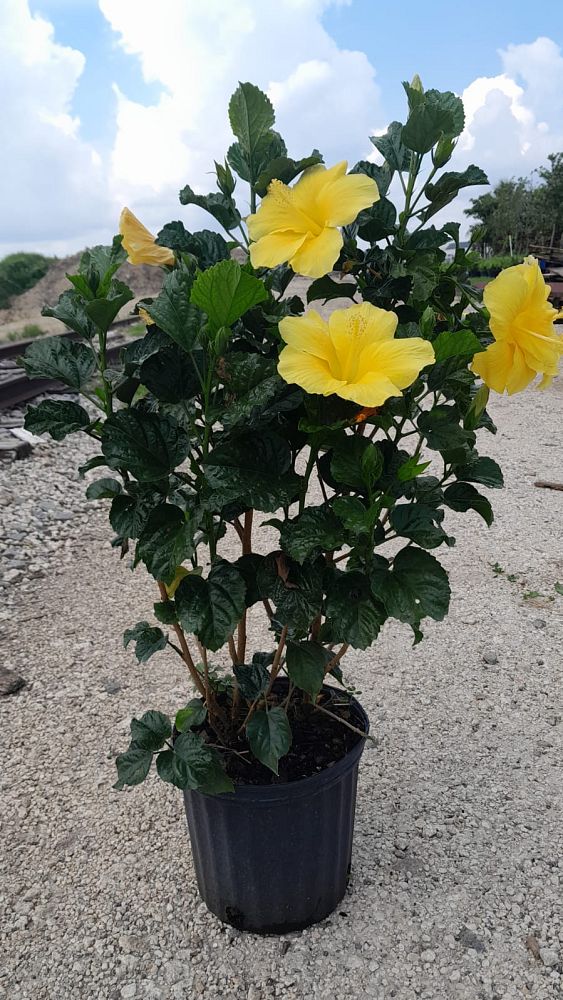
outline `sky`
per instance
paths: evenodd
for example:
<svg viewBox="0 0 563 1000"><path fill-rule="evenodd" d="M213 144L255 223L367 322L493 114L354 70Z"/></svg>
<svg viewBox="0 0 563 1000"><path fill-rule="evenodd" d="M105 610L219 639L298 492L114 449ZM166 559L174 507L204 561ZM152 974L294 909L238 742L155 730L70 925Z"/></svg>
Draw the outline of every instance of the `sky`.
<svg viewBox="0 0 563 1000"><path fill-rule="evenodd" d="M0 7L0 86L4 98L0 126L0 257L16 250L33 250L60 256L112 238L122 205L127 205L155 232L170 219L181 218L191 230L215 225L200 209L180 207L177 192L187 182L200 194L214 189L213 159L221 160L232 139L225 109L238 80L250 80L268 92L276 108L277 125L294 157L320 149L328 163L378 157L368 137L384 131L391 119L405 120L405 97L400 82L418 72L425 86L454 91L464 99L467 121L451 165L456 170L475 162L485 170L493 184L501 178L527 175L563 146L563 0L470 0L408 0L380 5L370 0L172 0L2 0ZM450 218L461 220L469 198L485 188L472 190L447 210ZM248 211L248 194L242 182L237 190L240 210Z"/></svg>

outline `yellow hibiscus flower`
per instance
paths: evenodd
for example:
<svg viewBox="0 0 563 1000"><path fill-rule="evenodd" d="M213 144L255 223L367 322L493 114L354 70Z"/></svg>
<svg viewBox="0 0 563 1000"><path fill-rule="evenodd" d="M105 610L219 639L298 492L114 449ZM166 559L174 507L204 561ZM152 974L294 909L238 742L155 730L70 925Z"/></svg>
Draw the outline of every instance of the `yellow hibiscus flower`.
<svg viewBox="0 0 563 1000"><path fill-rule="evenodd" d="M278 180L272 180L257 212L246 219L251 240L250 256L253 267L273 267L288 261L295 272L311 278L318 278L329 272L335 264L343 244L343 239L338 227L352 223L361 211L369 207L380 198L376 182L362 174L346 174L347 162L343 161L328 169L322 165L314 166L305 171L293 188Z"/></svg>
<svg viewBox="0 0 563 1000"><path fill-rule="evenodd" d="M131 264L168 265L172 266L176 263L173 251L168 248L156 245L154 236L126 206L121 213L119 223L119 231L123 238L122 244L128 255L128 259Z"/></svg>
<svg viewBox="0 0 563 1000"><path fill-rule="evenodd" d="M377 407L390 397L402 395L402 391L416 379L422 368L434 362L434 352L430 343L420 338L393 339L398 321L396 313L378 308L367 302L334 311L326 322L315 310L309 310L303 317L285 317L279 324L280 334L286 345L280 354L278 370L285 382L298 384L308 392L327 396L333 394L355 402L364 407Z"/></svg>
<svg viewBox="0 0 563 1000"><path fill-rule="evenodd" d="M528 256L524 263L505 269L485 287L483 295L484 303L490 314L490 327L495 342L474 357L472 369L495 392L512 394L525 389L538 374L543 375L539 388L547 388L558 371L558 362L563 349L563 339L554 328L554 321L560 314L548 302L549 291L536 259Z"/></svg>

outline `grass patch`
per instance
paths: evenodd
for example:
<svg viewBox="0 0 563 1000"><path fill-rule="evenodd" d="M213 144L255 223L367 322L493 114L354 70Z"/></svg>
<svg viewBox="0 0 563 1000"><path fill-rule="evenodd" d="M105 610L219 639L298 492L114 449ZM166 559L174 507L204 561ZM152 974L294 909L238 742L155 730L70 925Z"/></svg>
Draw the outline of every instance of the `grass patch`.
<svg viewBox="0 0 563 1000"><path fill-rule="evenodd" d="M6 339L11 342L16 342L21 340L25 340L46 335L47 331L36 324L27 324L20 330L14 330L8 333Z"/></svg>

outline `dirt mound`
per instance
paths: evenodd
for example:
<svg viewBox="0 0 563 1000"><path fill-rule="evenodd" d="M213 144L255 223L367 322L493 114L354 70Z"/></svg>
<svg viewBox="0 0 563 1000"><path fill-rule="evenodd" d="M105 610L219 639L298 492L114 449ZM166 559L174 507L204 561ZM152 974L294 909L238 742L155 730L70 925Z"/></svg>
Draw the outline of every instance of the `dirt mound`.
<svg viewBox="0 0 563 1000"><path fill-rule="evenodd" d="M47 332L61 332L61 325L59 321L41 316L41 310L44 305L54 305L61 293L72 287L66 277L67 273L77 273L81 254L76 254L53 262L46 274L30 289L14 298L9 308L0 311L0 340L11 331L21 329L27 324L36 324ZM136 299L145 296L158 294L162 284L162 270L145 265L134 266L126 262L119 270L117 277L131 288ZM131 312L134 300L125 306L120 315L125 316Z"/></svg>

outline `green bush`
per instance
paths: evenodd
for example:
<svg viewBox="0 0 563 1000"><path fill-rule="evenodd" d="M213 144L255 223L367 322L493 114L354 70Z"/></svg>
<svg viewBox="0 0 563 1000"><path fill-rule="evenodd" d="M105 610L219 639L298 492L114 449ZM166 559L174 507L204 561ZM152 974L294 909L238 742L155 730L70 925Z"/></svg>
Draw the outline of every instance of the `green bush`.
<svg viewBox="0 0 563 1000"><path fill-rule="evenodd" d="M18 295L34 286L46 273L51 263L51 259L35 253L20 252L8 255L0 261L0 309L8 308L11 298Z"/></svg>
<svg viewBox="0 0 563 1000"><path fill-rule="evenodd" d="M487 276L494 277L502 270L508 267L522 263L522 256L500 255L484 258L478 254L474 254L469 273L472 276Z"/></svg>

